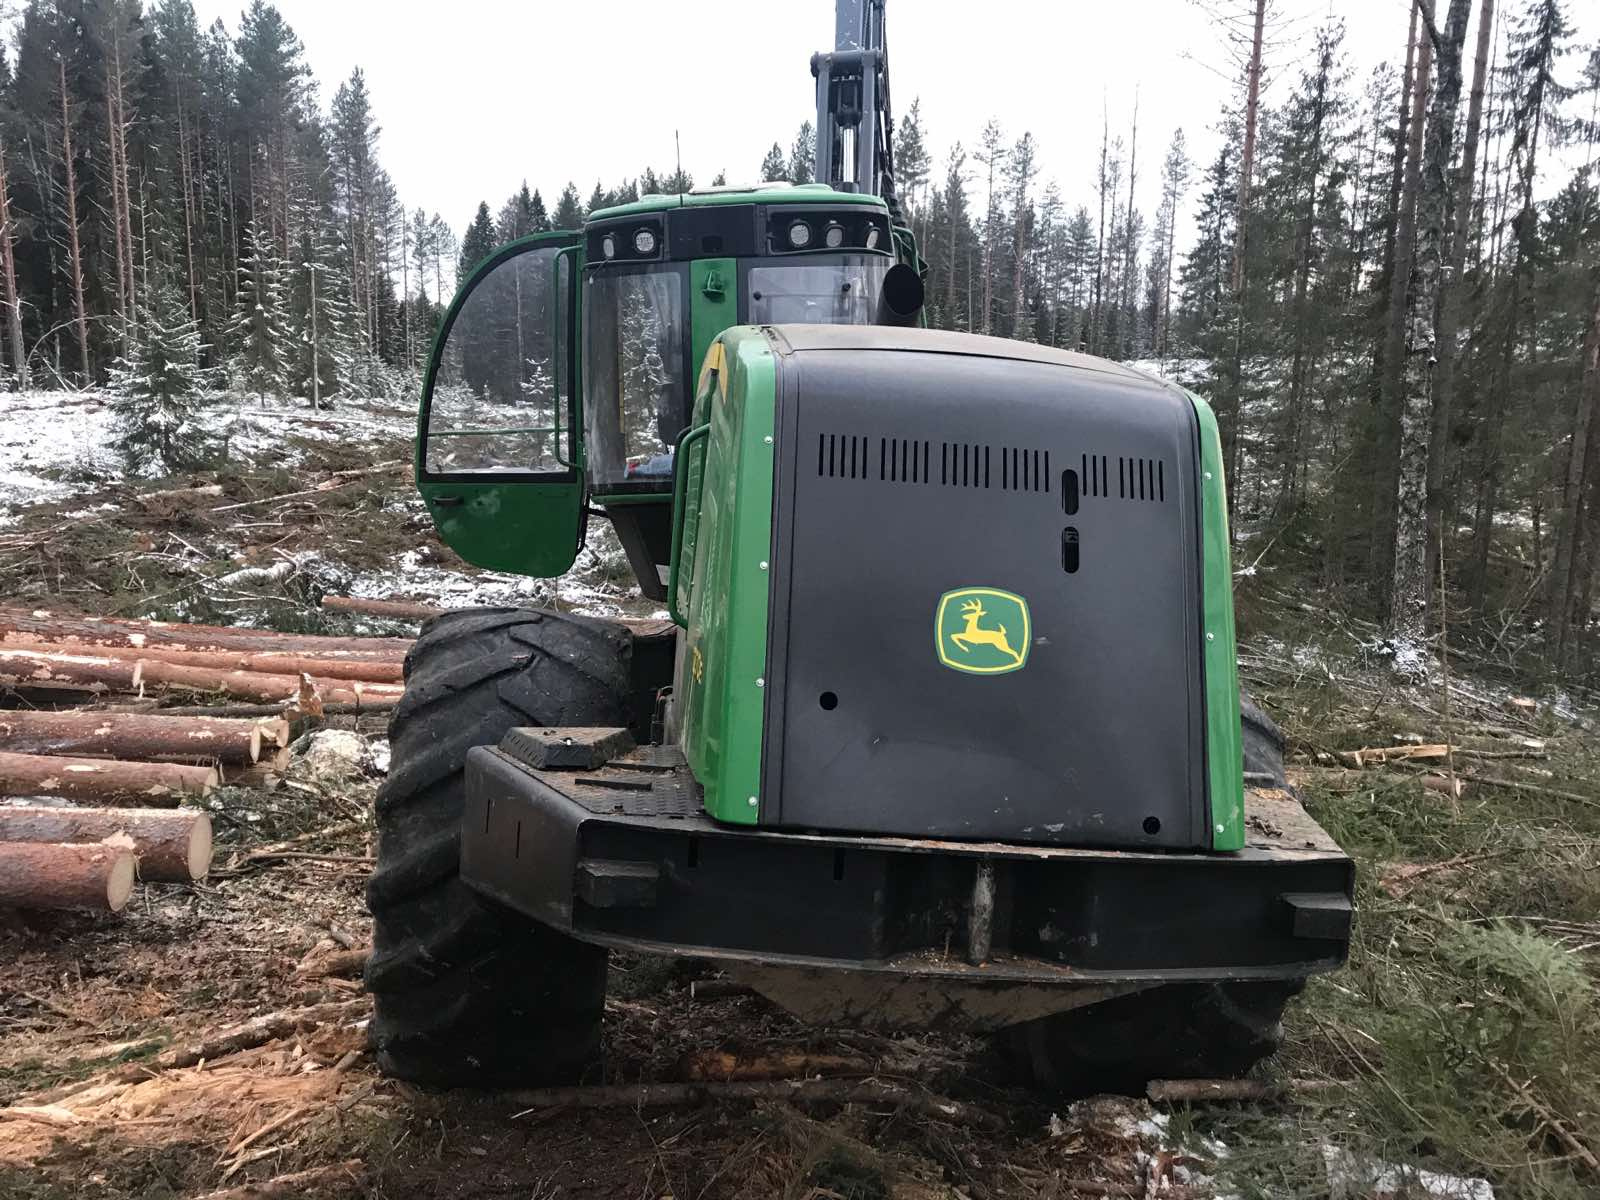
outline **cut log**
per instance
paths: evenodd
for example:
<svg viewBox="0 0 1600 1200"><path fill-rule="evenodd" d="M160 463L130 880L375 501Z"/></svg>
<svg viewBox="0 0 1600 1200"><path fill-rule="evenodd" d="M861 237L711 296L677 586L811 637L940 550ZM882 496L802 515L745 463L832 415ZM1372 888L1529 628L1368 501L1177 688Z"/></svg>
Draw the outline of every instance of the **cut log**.
<svg viewBox="0 0 1600 1200"><path fill-rule="evenodd" d="M156 661L231 671L237 670L294 675L304 673L327 678L368 682L400 682L403 677L403 661L392 656L360 657L353 654L342 655L284 652L267 652L163 646L99 647L93 656L126 661ZM6 644L7 649L47 654L62 654L62 646L43 640L30 642L14 639Z"/></svg>
<svg viewBox="0 0 1600 1200"><path fill-rule="evenodd" d="M0 751L0 796L50 797L175 808L184 796L204 796L221 781L215 767L56 756L29 755Z"/></svg>
<svg viewBox="0 0 1600 1200"><path fill-rule="evenodd" d="M98 693L137 691L140 675L138 662L71 652L44 653L9 649L0 650L0 684L16 687L86 691Z"/></svg>
<svg viewBox="0 0 1600 1200"><path fill-rule="evenodd" d="M130 897L135 878L134 854L125 848L103 844L79 845L44 843L0 843L0 907L51 909L74 908L119 911Z"/></svg>
<svg viewBox="0 0 1600 1200"><path fill-rule="evenodd" d="M265 746L268 751L288 745L290 724L282 719L246 720L82 711L44 711L0 710L0 750L23 754L95 756L152 761L214 762L243 766L260 760Z"/></svg>
<svg viewBox="0 0 1600 1200"><path fill-rule="evenodd" d="M96 648L162 646L199 649L226 649L259 652L402 660L411 644L411 639L288 634L264 630L146 621L121 618L55 615L50 612L0 608L0 644L45 641L65 647L75 646L92 655Z"/></svg>
<svg viewBox="0 0 1600 1200"><path fill-rule="evenodd" d="M1460 778L1436 774L1430 774L1422 777L1421 782L1423 787L1428 790L1443 793L1455 800L1459 800L1463 794L1464 786Z"/></svg>
<svg viewBox="0 0 1600 1200"><path fill-rule="evenodd" d="M1368 748L1339 752L1338 758L1347 765L1358 768L1397 761L1444 759L1450 754L1452 748L1445 744L1426 744Z"/></svg>
<svg viewBox="0 0 1600 1200"><path fill-rule="evenodd" d="M335 595L324 595L320 602L322 607L331 611L344 612L408 620L426 620L450 610L441 607L412 601L383 600Z"/></svg>
<svg viewBox="0 0 1600 1200"><path fill-rule="evenodd" d="M212 828L208 814L194 810L157 810L16 806L0 808L0 843L35 842L83 844L126 838L137 859L137 873L142 880L187 882L205 877L212 858Z"/></svg>
<svg viewBox="0 0 1600 1200"><path fill-rule="evenodd" d="M140 660L138 681L145 686L205 693L216 693L258 702L294 701L302 694L302 676L273 674L242 670L222 670L179 663ZM323 702L355 703L376 708L394 706L403 694L403 686L391 683L367 683L352 680L311 677L310 682Z"/></svg>

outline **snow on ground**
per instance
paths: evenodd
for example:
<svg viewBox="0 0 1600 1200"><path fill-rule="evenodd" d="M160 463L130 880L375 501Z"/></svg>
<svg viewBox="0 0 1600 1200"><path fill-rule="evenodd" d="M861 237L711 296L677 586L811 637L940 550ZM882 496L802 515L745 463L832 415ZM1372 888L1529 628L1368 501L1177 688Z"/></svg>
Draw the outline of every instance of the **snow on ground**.
<svg viewBox="0 0 1600 1200"><path fill-rule="evenodd" d="M127 477L127 471L116 449L119 438L111 397L102 393L39 392L12 393L0 398L0 525L10 523L17 508L65 498ZM386 399L341 398L333 410L313 412L296 402L279 399L264 404L258 399L230 393L201 409L201 435L218 442L230 460L293 467L304 455L285 435L312 442L408 444L414 431L415 409L409 405Z"/></svg>

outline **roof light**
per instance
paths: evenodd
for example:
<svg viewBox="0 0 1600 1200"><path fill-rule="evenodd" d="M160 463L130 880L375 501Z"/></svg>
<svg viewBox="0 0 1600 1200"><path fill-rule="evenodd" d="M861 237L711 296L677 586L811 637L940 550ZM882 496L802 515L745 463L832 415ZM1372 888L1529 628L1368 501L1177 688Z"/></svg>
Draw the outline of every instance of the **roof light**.
<svg viewBox="0 0 1600 1200"><path fill-rule="evenodd" d="M601 241L601 248L603 256L607 261L615 258L617 251L616 238L611 234L605 234Z"/></svg>
<svg viewBox="0 0 1600 1200"><path fill-rule="evenodd" d="M641 227L634 233L633 244L636 253L642 256L650 256L655 253L657 244L655 233L648 227Z"/></svg>
<svg viewBox="0 0 1600 1200"><path fill-rule="evenodd" d="M835 249L843 245L845 234L843 227L836 222L832 222L826 228L824 236L825 247Z"/></svg>
<svg viewBox="0 0 1600 1200"><path fill-rule="evenodd" d="M789 243L792 249L801 250L809 246L812 239L812 230L806 222L797 220L790 225L787 232Z"/></svg>

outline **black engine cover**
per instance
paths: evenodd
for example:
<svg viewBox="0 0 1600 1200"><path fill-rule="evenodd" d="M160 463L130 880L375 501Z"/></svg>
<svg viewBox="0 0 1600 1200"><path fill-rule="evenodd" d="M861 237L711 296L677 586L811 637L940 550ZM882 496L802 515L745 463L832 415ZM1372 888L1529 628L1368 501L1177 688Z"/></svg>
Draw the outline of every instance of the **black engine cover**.
<svg viewBox="0 0 1600 1200"><path fill-rule="evenodd" d="M770 667L761 821L787 827L1119 847L1196 848L1209 845L1205 784L1196 418L1183 394L1101 360L995 339L894 329L783 326L774 332L778 369L778 423Z"/></svg>

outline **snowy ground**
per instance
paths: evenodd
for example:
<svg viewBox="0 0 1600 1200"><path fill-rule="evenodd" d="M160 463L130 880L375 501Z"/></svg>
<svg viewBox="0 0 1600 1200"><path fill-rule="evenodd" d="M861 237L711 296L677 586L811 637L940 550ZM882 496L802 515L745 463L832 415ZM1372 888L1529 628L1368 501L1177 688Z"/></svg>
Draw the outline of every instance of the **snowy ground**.
<svg viewBox="0 0 1600 1200"><path fill-rule="evenodd" d="M13 540L55 538L63 530L90 526L115 545L122 525L128 542L156 541L134 556L139 566L163 565L182 585L161 599L171 618L229 617L239 624L278 624L285 604L312 604L323 593L416 601L450 608L486 605L551 605L596 616L659 616L659 607L638 597L621 551L606 521L591 521L586 545L571 571L557 581L475 570L440 543L405 467L411 454L415 415L412 405L386 400L340 399L333 410L314 412L293 401L227 395L205 408L199 433L216 447L208 466L162 481L130 478L119 452L115 414L108 396L95 393L30 392L0 399L0 530L12 530ZM134 493L221 481L228 495L195 510L190 526L157 519L131 504ZM340 490L298 506L255 503L257 499L336 483ZM331 473L365 467L374 468L367 479L330 479ZM33 592L8 589L36 604Z"/></svg>

